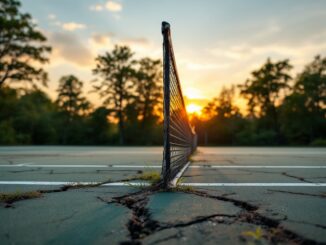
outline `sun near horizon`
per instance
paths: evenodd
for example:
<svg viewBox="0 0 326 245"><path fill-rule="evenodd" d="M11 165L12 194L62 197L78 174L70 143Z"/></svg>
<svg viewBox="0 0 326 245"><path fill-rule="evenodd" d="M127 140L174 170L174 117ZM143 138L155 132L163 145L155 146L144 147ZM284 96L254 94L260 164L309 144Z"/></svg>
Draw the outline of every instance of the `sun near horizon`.
<svg viewBox="0 0 326 245"><path fill-rule="evenodd" d="M187 114L189 115L193 115L196 114L197 116L201 116L203 108L209 99L205 96L202 95L201 91L195 88L191 87L185 87L184 91L183 92L185 100Z"/></svg>

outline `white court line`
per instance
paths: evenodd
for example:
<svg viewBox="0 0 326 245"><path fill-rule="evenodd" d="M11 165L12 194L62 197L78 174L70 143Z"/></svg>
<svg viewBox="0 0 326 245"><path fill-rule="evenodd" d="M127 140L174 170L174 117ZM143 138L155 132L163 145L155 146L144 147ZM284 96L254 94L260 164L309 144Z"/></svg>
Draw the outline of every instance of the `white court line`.
<svg viewBox="0 0 326 245"><path fill-rule="evenodd" d="M295 166L287 165L289 166L275 165L265 165L267 166L259 165L208 165L210 166L193 165L188 168L208 168L206 169L215 168L285 168L292 169L290 168L297 169L310 169L308 168L315 169L321 169L326 168L326 166Z"/></svg>
<svg viewBox="0 0 326 245"><path fill-rule="evenodd" d="M0 185L35 185L54 186L73 185L85 185L98 184L98 182L77 182L57 181L0 181ZM144 182L113 182L111 183L107 183L100 185L103 186L148 186L151 184Z"/></svg>
<svg viewBox="0 0 326 245"><path fill-rule="evenodd" d="M220 187L326 187L326 183L183 183L179 185L185 186L202 187L213 187L211 186Z"/></svg>
<svg viewBox="0 0 326 245"><path fill-rule="evenodd" d="M162 168L162 166L160 165L80 165L82 164L76 165L50 165L40 164L24 163L20 163L22 164L0 165L0 169L2 167L27 167L34 168L32 167L50 168L128 168L132 169L149 168ZM304 166L296 165L298 166L284 165L269 165L265 166L261 165L192 165L188 167L190 168L205 169L217 169L221 168L222 169L226 169L230 168L230 169L253 168L265 168L263 169L273 168L278 169L276 168L293 169L326 169L326 166Z"/></svg>
<svg viewBox="0 0 326 245"><path fill-rule="evenodd" d="M326 183L181 183L178 185L182 186L205 187L326 187ZM0 181L0 185L37 185L52 186L75 185L81 185L98 184L98 182L72 182L40 181ZM126 186L148 186L151 184L144 182L113 182L111 183L107 183L100 186L113 186L117 187Z"/></svg>
<svg viewBox="0 0 326 245"><path fill-rule="evenodd" d="M1 167L33 167L52 168L138 168L136 169L143 168L162 168L162 166L158 165L62 165L49 165L41 164L21 163L21 164L1 165L0 166Z"/></svg>
<svg viewBox="0 0 326 245"><path fill-rule="evenodd" d="M171 183L172 187L175 187L177 184L179 180L183 174L190 164L190 161L188 161L186 165L182 168L171 182L170 185Z"/></svg>
<svg viewBox="0 0 326 245"><path fill-rule="evenodd" d="M20 164L2 165L0 165L0 167L34 167L51 168L107 168L110 166L108 165L50 165L38 164L26 163L22 163Z"/></svg>

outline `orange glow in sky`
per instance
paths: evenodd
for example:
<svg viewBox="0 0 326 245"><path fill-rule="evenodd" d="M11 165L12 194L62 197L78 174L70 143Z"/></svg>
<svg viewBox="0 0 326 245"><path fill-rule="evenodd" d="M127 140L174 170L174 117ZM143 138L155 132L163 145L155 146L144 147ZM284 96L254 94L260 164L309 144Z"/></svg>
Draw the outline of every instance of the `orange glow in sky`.
<svg viewBox="0 0 326 245"><path fill-rule="evenodd" d="M194 104L203 107L212 99L218 96L223 86L227 88L231 85L243 84L250 75L252 71L259 68L269 56L273 61L290 58L294 74L298 72L317 54L322 54L326 52L325 37L325 30L326 14L322 9L326 10L326 1L274 1L266 7L260 0L244 1L239 0L231 1L206 1L202 3L194 0L184 1L151 1L151 5L146 1L101 0L93 1L88 0L70 1L61 0L53 1L35 0L20 0L22 4L22 11L30 13L38 27L48 39L47 45L52 46L53 50L50 60L45 69L49 74L49 87L43 89L50 93L52 99L56 100L59 77L69 74L73 74L84 81L84 92L88 99L97 107L103 105L103 98L97 93L88 93L94 90L91 81L97 78L92 71L95 67L95 59L98 55L112 51L115 45L127 45L135 55L135 59L146 57L163 60L162 47L161 22L169 9L172 2L174 11L170 11L167 20L171 20L172 41L178 70L185 99L187 105Z"/></svg>
<svg viewBox="0 0 326 245"><path fill-rule="evenodd" d="M194 88L190 87L189 88L185 88L184 92L184 96L185 96L189 99L199 99L203 98L203 97L200 92L200 91Z"/></svg>
<svg viewBox="0 0 326 245"><path fill-rule="evenodd" d="M196 104L190 103L192 104L187 105L186 108L188 114L194 114L201 115L201 113L202 107Z"/></svg>
<svg viewBox="0 0 326 245"><path fill-rule="evenodd" d="M188 114L195 114L199 117L202 113L203 106L207 103L207 99L203 96L199 90L192 87L186 87L183 94L185 98L186 108Z"/></svg>

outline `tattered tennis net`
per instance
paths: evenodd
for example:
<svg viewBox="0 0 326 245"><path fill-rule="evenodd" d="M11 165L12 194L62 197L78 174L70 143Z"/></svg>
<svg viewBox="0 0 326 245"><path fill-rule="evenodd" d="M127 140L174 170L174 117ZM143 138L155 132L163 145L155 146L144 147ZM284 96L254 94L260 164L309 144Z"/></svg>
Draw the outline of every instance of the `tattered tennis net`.
<svg viewBox="0 0 326 245"><path fill-rule="evenodd" d="M191 126L188 118L182 93L179 77L177 71L175 59L171 40L170 25L166 22L162 22L163 46L163 72L164 94L164 147L163 160L162 175L165 186L176 184L176 178L184 171L188 164L190 155L196 150L197 137L194 130Z"/></svg>

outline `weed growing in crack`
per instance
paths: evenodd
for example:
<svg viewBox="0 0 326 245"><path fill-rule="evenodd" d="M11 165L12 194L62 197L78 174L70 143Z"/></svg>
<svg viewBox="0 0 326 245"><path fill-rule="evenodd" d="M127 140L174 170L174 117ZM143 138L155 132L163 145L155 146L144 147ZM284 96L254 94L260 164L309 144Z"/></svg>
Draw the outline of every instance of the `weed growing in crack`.
<svg viewBox="0 0 326 245"><path fill-rule="evenodd" d="M136 178L140 180L148 181L152 184L150 185L154 185L160 182L161 180L161 176L159 172L153 171L149 171L151 172L145 172L135 177Z"/></svg>
<svg viewBox="0 0 326 245"><path fill-rule="evenodd" d="M40 198L42 195L42 193L38 191L22 192L17 192L19 191L12 193L0 193L0 202L6 203L7 204L11 204L17 201L25 200L29 199Z"/></svg>
<svg viewBox="0 0 326 245"><path fill-rule="evenodd" d="M260 241L263 237L263 232L261 228L262 227L257 227L255 231L245 231L241 233L241 235L243 238L246 237L253 239L256 241Z"/></svg>
<svg viewBox="0 0 326 245"><path fill-rule="evenodd" d="M169 189L172 191L186 192L190 192L195 190L194 189L192 186L182 185L182 184L185 180L185 178L184 177L180 177L178 181L176 187Z"/></svg>
<svg viewBox="0 0 326 245"><path fill-rule="evenodd" d="M111 181L110 180L97 183L96 182L92 183L85 184L79 183L73 183L62 186L60 188L56 189L43 190L39 190L27 192L22 192L4 193L0 193L0 203L2 202L7 204L6 208L7 207L14 207L10 204L12 204L19 201L31 199L39 198L43 196L43 194L62 192L64 192L73 189L78 189L89 188L98 187L106 183L110 183Z"/></svg>
<svg viewBox="0 0 326 245"><path fill-rule="evenodd" d="M174 189L176 190L174 191L185 192L190 192L194 191L194 188L191 186L181 185L176 186Z"/></svg>

